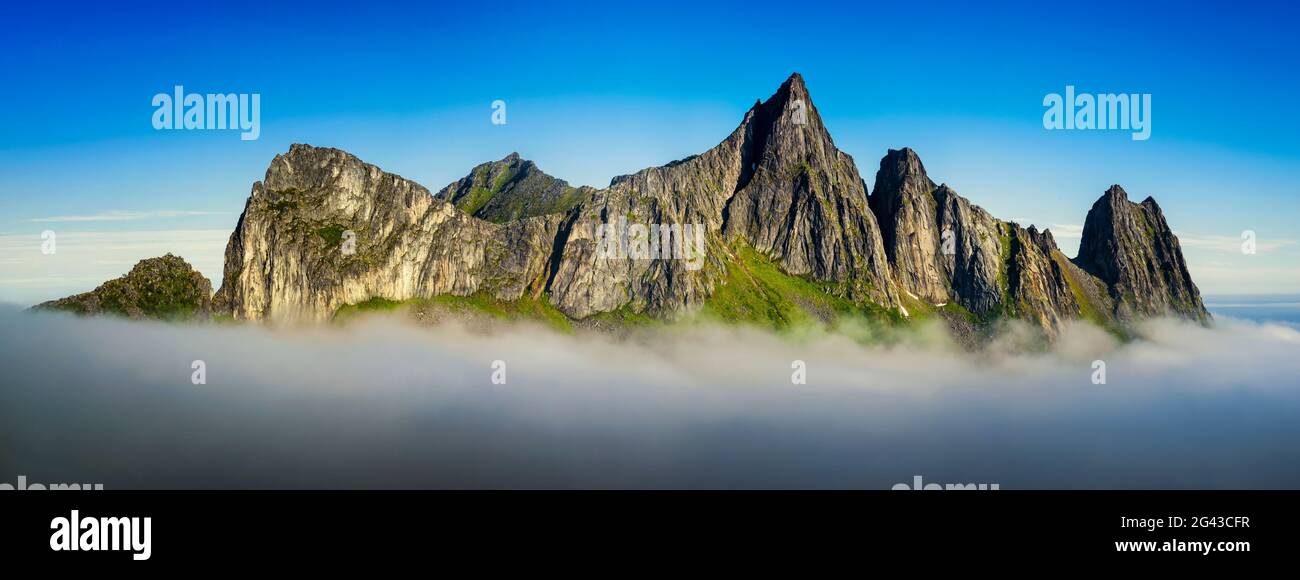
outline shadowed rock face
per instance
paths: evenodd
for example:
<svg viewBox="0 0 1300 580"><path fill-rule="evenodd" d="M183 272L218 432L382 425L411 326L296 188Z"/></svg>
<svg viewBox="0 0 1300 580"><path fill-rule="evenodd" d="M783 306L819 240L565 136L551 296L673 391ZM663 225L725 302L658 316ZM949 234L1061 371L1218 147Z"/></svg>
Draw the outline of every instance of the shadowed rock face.
<svg viewBox="0 0 1300 580"><path fill-rule="evenodd" d="M147 318L173 320L206 319L212 315L212 287L210 282L180 257L168 254L161 257L146 259L139 262L124 276L104 283L93 291L39 304L33 309L67 311L82 315L110 314L139 319Z"/></svg>
<svg viewBox="0 0 1300 580"><path fill-rule="evenodd" d="M1142 316L1173 314L1197 320L1206 320L1210 317L1202 302L1199 291L1191 279L1177 239L1167 224L1162 211L1154 199L1149 197L1139 204L1130 202L1122 187L1114 185L1092 206L1085 221L1079 255L1075 261L1081 268L1105 282L1116 305L1116 314L1124 319Z"/></svg>
<svg viewBox="0 0 1300 580"><path fill-rule="evenodd" d="M619 310L668 318L704 305L736 271L739 247L773 263L785 275L804 278L851 304L908 315L907 308L935 309L953 302L984 323L1006 317L1027 319L1054 337L1066 320L1084 318L1108 326L1120 319L1171 312L1206 318L1174 237L1155 203L1114 202L1114 188L1089 213L1081 256L1072 261L1062 255L1050 233L998 220L945 185L935 186L914 150L891 150L881 162L870 197L851 157L836 148L801 78L796 73L769 98L753 105L727 139L702 154L615 178L606 189L573 188L515 155L483 165L434 195L420 185L381 170L339 150L297 145L274 159L263 181L256 183L227 249L224 281L215 299L218 309L241 319L326 318L340 307L378 297L395 300L481 293L503 300L542 298L573 319ZM701 261L600 256L598 225L607 224L699 226L705 254Z"/></svg>

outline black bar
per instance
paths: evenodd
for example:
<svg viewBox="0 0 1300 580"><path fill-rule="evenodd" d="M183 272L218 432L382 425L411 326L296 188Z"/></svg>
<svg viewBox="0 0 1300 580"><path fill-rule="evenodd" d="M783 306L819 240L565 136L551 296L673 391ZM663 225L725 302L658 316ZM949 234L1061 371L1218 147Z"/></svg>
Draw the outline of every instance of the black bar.
<svg viewBox="0 0 1300 580"><path fill-rule="evenodd" d="M1238 570L1290 559L1295 549L1294 518L1298 510L1294 492L1123 491L616 492L418 491L25 491L0 494L0 544L5 561L55 566L108 565L125 570L192 568L205 561L236 565L264 562L314 569L347 562L399 564L487 566L492 563L536 564L539 569L594 565L593 557L622 558L625 566L696 558L747 565L808 560L809 566L840 562L874 570L883 563L922 564L928 569L973 558L1015 570L1040 561L1122 571L1129 566L1183 568L1225 567ZM74 511L86 517L151 517L151 555L147 561L135 561L130 552L52 551L51 521ZM1249 542L1248 552L1117 552L1116 541L1171 541ZM1165 526L1153 530L1120 526L1123 518L1164 518ZM1197 517L1226 518L1205 521L1234 527L1192 527ZM1184 517L1184 528L1169 528L1170 516Z"/></svg>

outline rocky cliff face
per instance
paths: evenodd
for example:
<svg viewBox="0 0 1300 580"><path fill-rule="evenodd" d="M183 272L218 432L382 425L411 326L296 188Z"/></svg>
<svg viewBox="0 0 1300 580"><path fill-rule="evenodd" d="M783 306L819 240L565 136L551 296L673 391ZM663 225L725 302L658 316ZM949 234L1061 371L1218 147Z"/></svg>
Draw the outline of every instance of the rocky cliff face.
<svg viewBox="0 0 1300 580"><path fill-rule="evenodd" d="M544 299L572 320L615 311L669 317L707 306L721 294L738 301L735 283L753 284L761 300L781 301L777 288L811 289L813 302L908 316L910 311L959 307L979 321L1026 318L1054 337L1065 321L1082 318L1106 325L1138 315L1174 313L1206 318L1175 238L1153 200L1131 205L1115 187L1089 212L1081 255L1070 261L1057 248L1051 233L998 220L948 187L931 181L915 151L891 150L881 162L870 197L852 158L836 148L800 76L795 74L768 99L754 104L728 138L702 154L614 179L606 189L576 188L545 174L515 154L481 166L436 194L338 150L298 145L274 159L263 181L256 183L227 249L225 278L215 300L219 309L241 319L326 318L342 306L378 297L393 300L483 293L497 300ZM747 312L767 307L760 304L728 311Z"/></svg>
<svg viewBox="0 0 1300 580"><path fill-rule="evenodd" d="M210 282L180 257L169 254L161 257L146 259L139 262L124 276L104 283L92 291L40 304L33 309L67 311L82 315L110 314L139 319L189 320L210 318L212 311L212 287Z"/></svg>

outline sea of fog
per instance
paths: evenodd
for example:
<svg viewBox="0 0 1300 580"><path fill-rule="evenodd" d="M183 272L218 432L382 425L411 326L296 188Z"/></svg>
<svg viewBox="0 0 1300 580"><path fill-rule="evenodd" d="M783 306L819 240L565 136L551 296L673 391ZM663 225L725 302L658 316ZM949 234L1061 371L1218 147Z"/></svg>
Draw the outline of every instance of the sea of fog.
<svg viewBox="0 0 1300 580"><path fill-rule="evenodd" d="M1280 324L1300 329L1300 295L1211 295L1204 298L1207 308L1216 317L1221 318L1225 317Z"/></svg>
<svg viewBox="0 0 1300 580"><path fill-rule="evenodd" d="M725 326L648 331L625 338L562 334L528 325L488 334L454 326L418 327L386 317L342 327L288 329L249 325L183 325L31 313L0 306L0 481L101 483L107 488L886 488L919 475L928 483L997 483L1003 488L1300 488L1300 311L1297 297L1258 301L1218 297L1207 299L1218 320L1212 329L1163 319L1143 326L1144 339L1122 344L1092 327L1075 326L1051 350L1021 348L1014 332L982 353L968 353L951 345L937 328L924 328L890 346L865 346L840 336L785 337ZM795 359L805 363L807 384L791 384ZM203 360L207 384L193 385L193 363ZM494 361L505 362L505 384L493 384ZM1105 384L1094 384L1097 360L1105 362Z"/></svg>

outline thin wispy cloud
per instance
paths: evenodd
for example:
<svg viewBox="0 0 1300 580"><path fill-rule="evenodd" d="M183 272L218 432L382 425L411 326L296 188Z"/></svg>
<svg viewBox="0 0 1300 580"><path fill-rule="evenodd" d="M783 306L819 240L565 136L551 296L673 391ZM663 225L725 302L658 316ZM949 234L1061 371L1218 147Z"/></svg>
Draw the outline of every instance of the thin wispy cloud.
<svg viewBox="0 0 1300 580"><path fill-rule="evenodd" d="M1193 248L1220 253L1241 254L1243 239L1239 236L1176 234L1184 247ZM1270 252L1297 244L1297 240L1289 239L1258 237L1255 242L1256 253Z"/></svg>
<svg viewBox="0 0 1300 580"><path fill-rule="evenodd" d="M1050 228L1055 238L1081 238L1082 234L1083 226L1078 224L1052 224Z"/></svg>
<svg viewBox="0 0 1300 580"><path fill-rule="evenodd" d="M208 211L168 210L140 211L111 210L93 214L56 216L32 218L25 221L33 223L99 222L130 221L153 219L161 219L224 214L228 212Z"/></svg>
<svg viewBox="0 0 1300 580"><path fill-rule="evenodd" d="M43 238L36 233L0 235L0 303L9 302L28 305L92 289L105 281L122 275L140 260L172 253L185 259L215 284L219 283L223 267L224 248L230 235L229 229L144 230L83 232L75 231L57 231L57 253L48 256L42 253Z"/></svg>
<svg viewBox="0 0 1300 580"><path fill-rule="evenodd" d="M1243 240L1240 236L1220 235L1201 235L1183 232L1174 232L1184 248L1211 252L1233 254L1241 254ZM1269 252L1298 245L1300 241L1288 238L1269 238L1260 236L1255 240L1256 253ZM1052 224L1050 229L1058 240L1063 238L1072 240L1081 239L1084 226L1077 224Z"/></svg>

